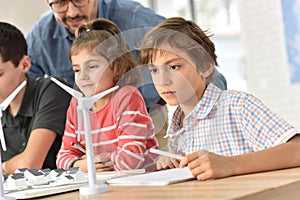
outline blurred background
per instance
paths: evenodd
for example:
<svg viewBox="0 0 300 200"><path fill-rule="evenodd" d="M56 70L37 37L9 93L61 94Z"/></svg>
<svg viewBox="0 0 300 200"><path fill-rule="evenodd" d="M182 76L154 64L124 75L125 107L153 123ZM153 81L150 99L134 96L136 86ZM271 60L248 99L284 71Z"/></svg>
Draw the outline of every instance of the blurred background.
<svg viewBox="0 0 300 200"><path fill-rule="evenodd" d="M300 0L253 0L249 1L241 0L135 0L146 6L151 8L160 14L166 17L172 17L179 16L189 19L194 20L202 29L207 30L214 34L212 38L216 45L216 52L218 56L219 70L226 77L228 84L228 89L233 90L239 90L251 93L260 99L269 107L294 126L300 131L300 17L298 13L300 6ZM16 0L0 0L0 20L9 22L20 28L25 35L37 20L50 9L45 0L28 0L24 1Z"/></svg>

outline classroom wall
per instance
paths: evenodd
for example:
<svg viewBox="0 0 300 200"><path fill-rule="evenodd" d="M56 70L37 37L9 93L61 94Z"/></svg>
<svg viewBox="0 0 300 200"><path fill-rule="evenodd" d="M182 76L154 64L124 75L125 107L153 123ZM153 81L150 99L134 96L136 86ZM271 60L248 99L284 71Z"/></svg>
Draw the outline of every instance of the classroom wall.
<svg viewBox="0 0 300 200"><path fill-rule="evenodd" d="M249 92L260 98L264 103L288 121L298 129L300 129L300 84L291 84L288 72L288 65L287 54L284 36L284 29L282 17L280 0L253 0L249 1L239 0L239 10L241 26L241 42L243 54L243 60L246 67L246 79Z"/></svg>
<svg viewBox="0 0 300 200"><path fill-rule="evenodd" d="M32 26L45 12L50 10L48 5L46 4L46 0L0 0L0 20L3 21L11 23L15 25L26 35L29 30Z"/></svg>

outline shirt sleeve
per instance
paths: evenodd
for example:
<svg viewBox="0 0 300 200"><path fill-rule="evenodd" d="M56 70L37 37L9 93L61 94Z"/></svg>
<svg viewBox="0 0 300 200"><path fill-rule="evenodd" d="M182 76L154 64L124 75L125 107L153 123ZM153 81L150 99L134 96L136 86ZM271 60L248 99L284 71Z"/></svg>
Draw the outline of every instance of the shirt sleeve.
<svg viewBox="0 0 300 200"><path fill-rule="evenodd" d="M115 169L118 170L123 170L140 168L147 163L145 163L148 158L145 154L149 154L149 147L157 148L157 141L155 137L154 127L151 119L146 109L145 104L141 95L137 89L133 89L133 87L126 87L131 89L126 91L121 89L114 97L112 109L114 116L115 114L117 127L118 143L117 150L111 154L111 159L114 163Z"/></svg>
<svg viewBox="0 0 300 200"><path fill-rule="evenodd" d="M37 92L38 98L36 105L35 112L35 120L33 123L32 130L39 128L43 128L51 130L55 132L60 135L63 135L65 124L67 108L68 108L71 96L49 79L41 79L43 82L38 89L39 91Z"/></svg>
<svg viewBox="0 0 300 200"><path fill-rule="evenodd" d="M244 106L241 107L242 118L242 122L245 128L245 135L252 147L254 151L258 151L264 149L272 147L285 142L299 132L296 129L283 119L278 116L277 114L272 111L266 106L258 99L252 95L248 94L245 96L244 103L240 104Z"/></svg>

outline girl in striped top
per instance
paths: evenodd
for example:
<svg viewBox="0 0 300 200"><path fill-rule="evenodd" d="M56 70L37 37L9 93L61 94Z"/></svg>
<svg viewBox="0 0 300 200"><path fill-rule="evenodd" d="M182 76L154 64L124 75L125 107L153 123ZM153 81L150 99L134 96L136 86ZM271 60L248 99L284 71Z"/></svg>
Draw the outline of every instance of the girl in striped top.
<svg viewBox="0 0 300 200"><path fill-rule="evenodd" d="M144 168L148 171L152 171L156 169L155 164L156 155L149 152L149 148L157 148L158 144L155 136L154 127L151 119L147 111L143 98L137 89L131 85L138 85L138 74L134 68L135 64L133 56L125 43L120 30L113 22L103 19L97 19L85 25L81 25L78 30L76 38L70 50L70 57L75 75L75 83L84 96L89 97L108 89L116 85L120 85L120 89L113 93L109 94L95 102L90 112L90 123L95 161L96 171L124 170ZM77 111L77 100L73 98L68 109L65 131L61 148L57 156L57 167L67 169L71 167L80 167L83 171L87 171L87 166L86 157L82 151L85 147L84 127L78 132ZM73 146L77 144L77 149Z"/></svg>

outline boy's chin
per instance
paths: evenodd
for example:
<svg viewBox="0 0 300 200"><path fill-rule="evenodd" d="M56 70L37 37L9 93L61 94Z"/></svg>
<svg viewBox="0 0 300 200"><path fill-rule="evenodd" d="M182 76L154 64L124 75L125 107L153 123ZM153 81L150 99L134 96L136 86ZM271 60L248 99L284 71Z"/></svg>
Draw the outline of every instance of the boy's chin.
<svg viewBox="0 0 300 200"><path fill-rule="evenodd" d="M170 106L177 106L178 104L178 102L177 101L173 101L164 99L166 103Z"/></svg>

